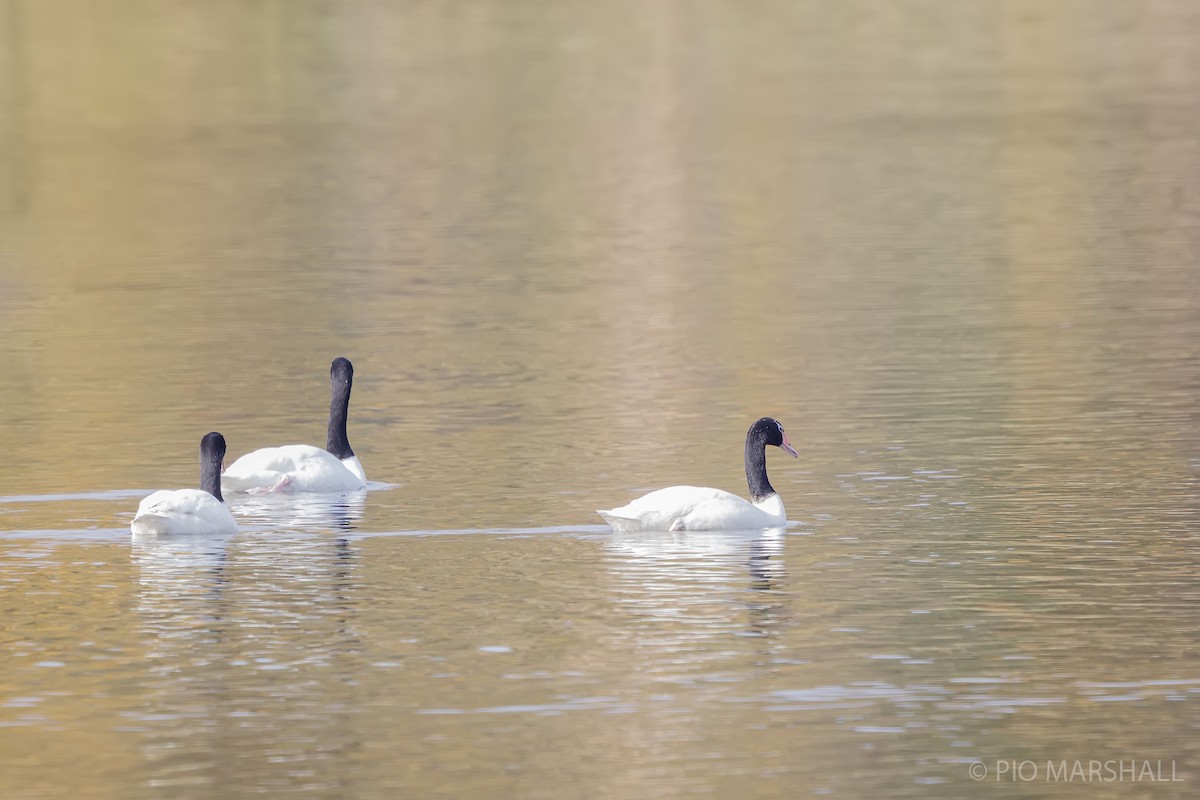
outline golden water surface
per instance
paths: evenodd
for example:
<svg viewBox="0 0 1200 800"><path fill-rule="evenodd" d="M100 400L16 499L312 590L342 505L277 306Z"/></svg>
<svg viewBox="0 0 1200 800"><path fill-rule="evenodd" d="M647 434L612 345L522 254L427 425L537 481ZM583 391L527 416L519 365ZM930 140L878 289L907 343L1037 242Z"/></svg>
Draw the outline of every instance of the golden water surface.
<svg viewBox="0 0 1200 800"><path fill-rule="evenodd" d="M0 798L490 797L1193 797L1200 777L1200 433L1194 413L1200 384L1200 6L1190 2L681 2L247 2L0 0L0 633ZM231 538L131 539L127 526L140 497L155 488L195 486L198 438L219 429L234 455L272 443L323 443L330 359L345 354L356 366L349 432L372 486L352 496L229 498L242 529ZM594 513L656 487L685 482L745 493L741 441L750 422L767 413L783 421L800 460L768 453L770 475L796 525L764 533L612 534ZM1158 780L1048 780L1048 762L1159 763Z"/></svg>

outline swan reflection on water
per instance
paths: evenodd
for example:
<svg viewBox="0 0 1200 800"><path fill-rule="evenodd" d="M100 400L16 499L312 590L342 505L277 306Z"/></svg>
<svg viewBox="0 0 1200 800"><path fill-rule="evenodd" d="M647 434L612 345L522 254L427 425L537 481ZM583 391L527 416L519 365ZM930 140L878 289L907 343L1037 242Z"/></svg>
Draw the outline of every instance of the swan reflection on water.
<svg viewBox="0 0 1200 800"><path fill-rule="evenodd" d="M229 558L230 545L236 533L204 535L136 534L131 537L131 559L138 571L139 593L139 611L145 610L155 616L163 612L179 622L179 615L187 613L188 604L180 602L180 598L210 596L218 594L224 568ZM155 601L155 596L172 599L170 605L164 607Z"/></svg>
<svg viewBox="0 0 1200 800"><path fill-rule="evenodd" d="M227 502L240 524L238 533L200 536L154 534L134 535L131 540L131 558L138 571L138 610L153 639L185 640L192 635L206 636L205 627L226 614L232 591L242 612L271 616L278 603L291 607L300 602L308 614L342 613L358 556L343 533L354 528L364 515L366 489L340 493L242 495ZM313 596L313 586L323 587ZM194 620L203 622L192 629Z"/></svg>
<svg viewBox="0 0 1200 800"><path fill-rule="evenodd" d="M738 531L646 531L629 533L615 532L606 540L606 548L616 554L628 556L632 565L668 575L688 574L694 577L705 572L712 565L728 565L749 557L751 574L773 574L781 571L785 530L782 526L760 530Z"/></svg>
<svg viewBox="0 0 1200 800"><path fill-rule="evenodd" d="M142 664L137 701L127 712L152 785L185 791L198 781L219 786L232 774L251 774L288 747L312 754L306 763L342 760L354 741L353 706L342 687L351 686L363 649L355 599L361 553L344 536L324 530L298 530L295 525L348 526L362 511L361 493L356 497L332 497L290 505L257 497L255 517L289 520L268 530L248 525L242 512L237 512L244 529L228 536L133 536L130 555L136 576L134 606ZM278 718L269 711L282 705L289 710L286 742L279 738ZM189 773L179 773L180 761L196 765ZM332 688L314 693L317 683Z"/></svg>
<svg viewBox="0 0 1200 800"><path fill-rule="evenodd" d="M350 530L355 528L363 516L368 490L364 488L352 491L324 493L273 493L232 495L227 498L228 504L241 525L288 528Z"/></svg>
<svg viewBox="0 0 1200 800"><path fill-rule="evenodd" d="M744 621L730 620L727 614L715 616L711 609L713 603L736 598L749 615L749 635L763 635L775 621L774 617L783 609L787 572L784 556L786 535L783 527L752 531L706 531L614 533L604 544L610 555L610 568L621 586L622 602L640 617L679 622L691 627L724 628L732 624L745 625ZM709 611L698 613L700 606L709 607Z"/></svg>

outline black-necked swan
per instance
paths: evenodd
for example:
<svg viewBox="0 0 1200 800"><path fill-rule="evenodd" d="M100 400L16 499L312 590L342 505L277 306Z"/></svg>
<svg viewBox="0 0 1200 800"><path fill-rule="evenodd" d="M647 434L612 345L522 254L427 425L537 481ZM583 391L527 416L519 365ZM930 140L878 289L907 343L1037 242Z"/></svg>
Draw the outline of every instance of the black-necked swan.
<svg viewBox="0 0 1200 800"><path fill-rule="evenodd" d="M226 449L225 438L219 432L210 432L202 438L200 446L200 489L160 490L143 499L131 524L133 534L210 534L231 533L237 531L237 523L229 510L223 503L220 482L221 469Z"/></svg>
<svg viewBox="0 0 1200 800"><path fill-rule="evenodd" d="M651 492L622 507L598 512L617 532L640 531L733 530L756 529L786 525L786 517L782 501L767 478L765 447L771 445L779 447L792 456L797 456L781 424L773 418L765 417L755 422L749 429L746 436L744 461L751 502L724 490L689 486L675 486Z"/></svg>
<svg viewBox="0 0 1200 800"><path fill-rule="evenodd" d="M347 358L339 357L332 362L330 371L331 397L326 450L308 445L288 445L258 449L242 456L226 469L221 479L223 488L230 492L263 491L316 492L336 492L360 489L366 486L365 470L350 446L347 436L347 418L353 378L353 366Z"/></svg>

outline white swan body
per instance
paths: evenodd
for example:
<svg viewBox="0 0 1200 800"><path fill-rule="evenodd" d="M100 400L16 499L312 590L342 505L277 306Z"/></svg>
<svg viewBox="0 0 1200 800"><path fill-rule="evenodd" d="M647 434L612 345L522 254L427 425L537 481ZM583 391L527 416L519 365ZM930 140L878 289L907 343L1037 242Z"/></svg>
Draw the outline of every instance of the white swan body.
<svg viewBox="0 0 1200 800"><path fill-rule="evenodd" d="M339 357L332 362L330 371L331 397L326 449L308 445L288 445L258 449L237 459L221 476L222 489L229 492L340 492L366 488L365 470L350 446L347 435L348 408L353 379L353 366L349 360Z"/></svg>
<svg viewBox="0 0 1200 800"><path fill-rule="evenodd" d="M793 457L797 455L780 423L768 416L753 423L746 435L744 464L752 502L724 490L687 486L675 486L651 492L622 507L598 512L617 532L650 531L691 531L760 529L785 525L787 521L782 500L770 484L766 472L765 446L770 445L778 446Z"/></svg>
<svg viewBox="0 0 1200 800"><path fill-rule="evenodd" d="M230 511L223 503L220 486L220 475L226 448L224 437L219 432L210 432L202 438L200 448L200 489L162 490L153 493L142 500L130 527L133 534L169 534L192 535L232 533L237 531L237 523Z"/></svg>
<svg viewBox="0 0 1200 800"><path fill-rule="evenodd" d="M689 486L674 486L651 492L622 507L598 512L617 532L647 531L696 531L757 529L780 526L787 523L782 501L777 494L772 494L756 503L752 503L732 493L718 489Z"/></svg>
<svg viewBox="0 0 1200 800"><path fill-rule="evenodd" d="M209 492L199 489L158 490L141 501L131 527L132 533L144 535L159 534L196 535L230 533L237 531L236 520L226 506Z"/></svg>
<svg viewBox="0 0 1200 800"><path fill-rule="evenodd" d="M326 450L311 445L285 445L260 449L242 456L226 469L221 478L223 490L233 492L267 491L314 492L338 492L364 488L366 484L365 473L356 455L341 460Z"/></svg>

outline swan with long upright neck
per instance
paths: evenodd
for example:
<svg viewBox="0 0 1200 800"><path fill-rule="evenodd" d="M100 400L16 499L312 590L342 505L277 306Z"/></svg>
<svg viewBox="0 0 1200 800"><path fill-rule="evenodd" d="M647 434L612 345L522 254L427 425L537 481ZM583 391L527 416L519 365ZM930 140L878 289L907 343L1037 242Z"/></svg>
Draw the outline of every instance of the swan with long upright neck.
<svg viewBox="0 0 1200 800"><path fill-rule="evenodd" d="M751 497L749 501L724 490L691 486L674 486L649 493L622 507L598 512L617 532L758 529L786 525L786 517L782 501L767 477L765 449L768 445L776 446L793 456L797 456L781 424L773 418L765 417L755 422L747 432L744 459L747 480Z"/></svg>
<svg viewBox="0 0 1200 800"><path fill-rule="evenodd" d="M348 408L353 380L353 366L348 359L339 357L332 362L330 371L331 397L326 450L308 445L288 445L258 449L239 458L221 475L222 488L229 492L281 491L298 492L335 492L362 489L366 486L365 470L349 444L347 433Z"/></svg>
<svg viewBox="0 0 1200 800"><path fill-rule="evenodd" d="M227 444L219 432L210 432L201 439L200 461L201 489L160 490L143 499L131 524L133 534L208 534L231 533L237 530L237 523L229 510L223 503L220 482L221 470Z"/></svg>

